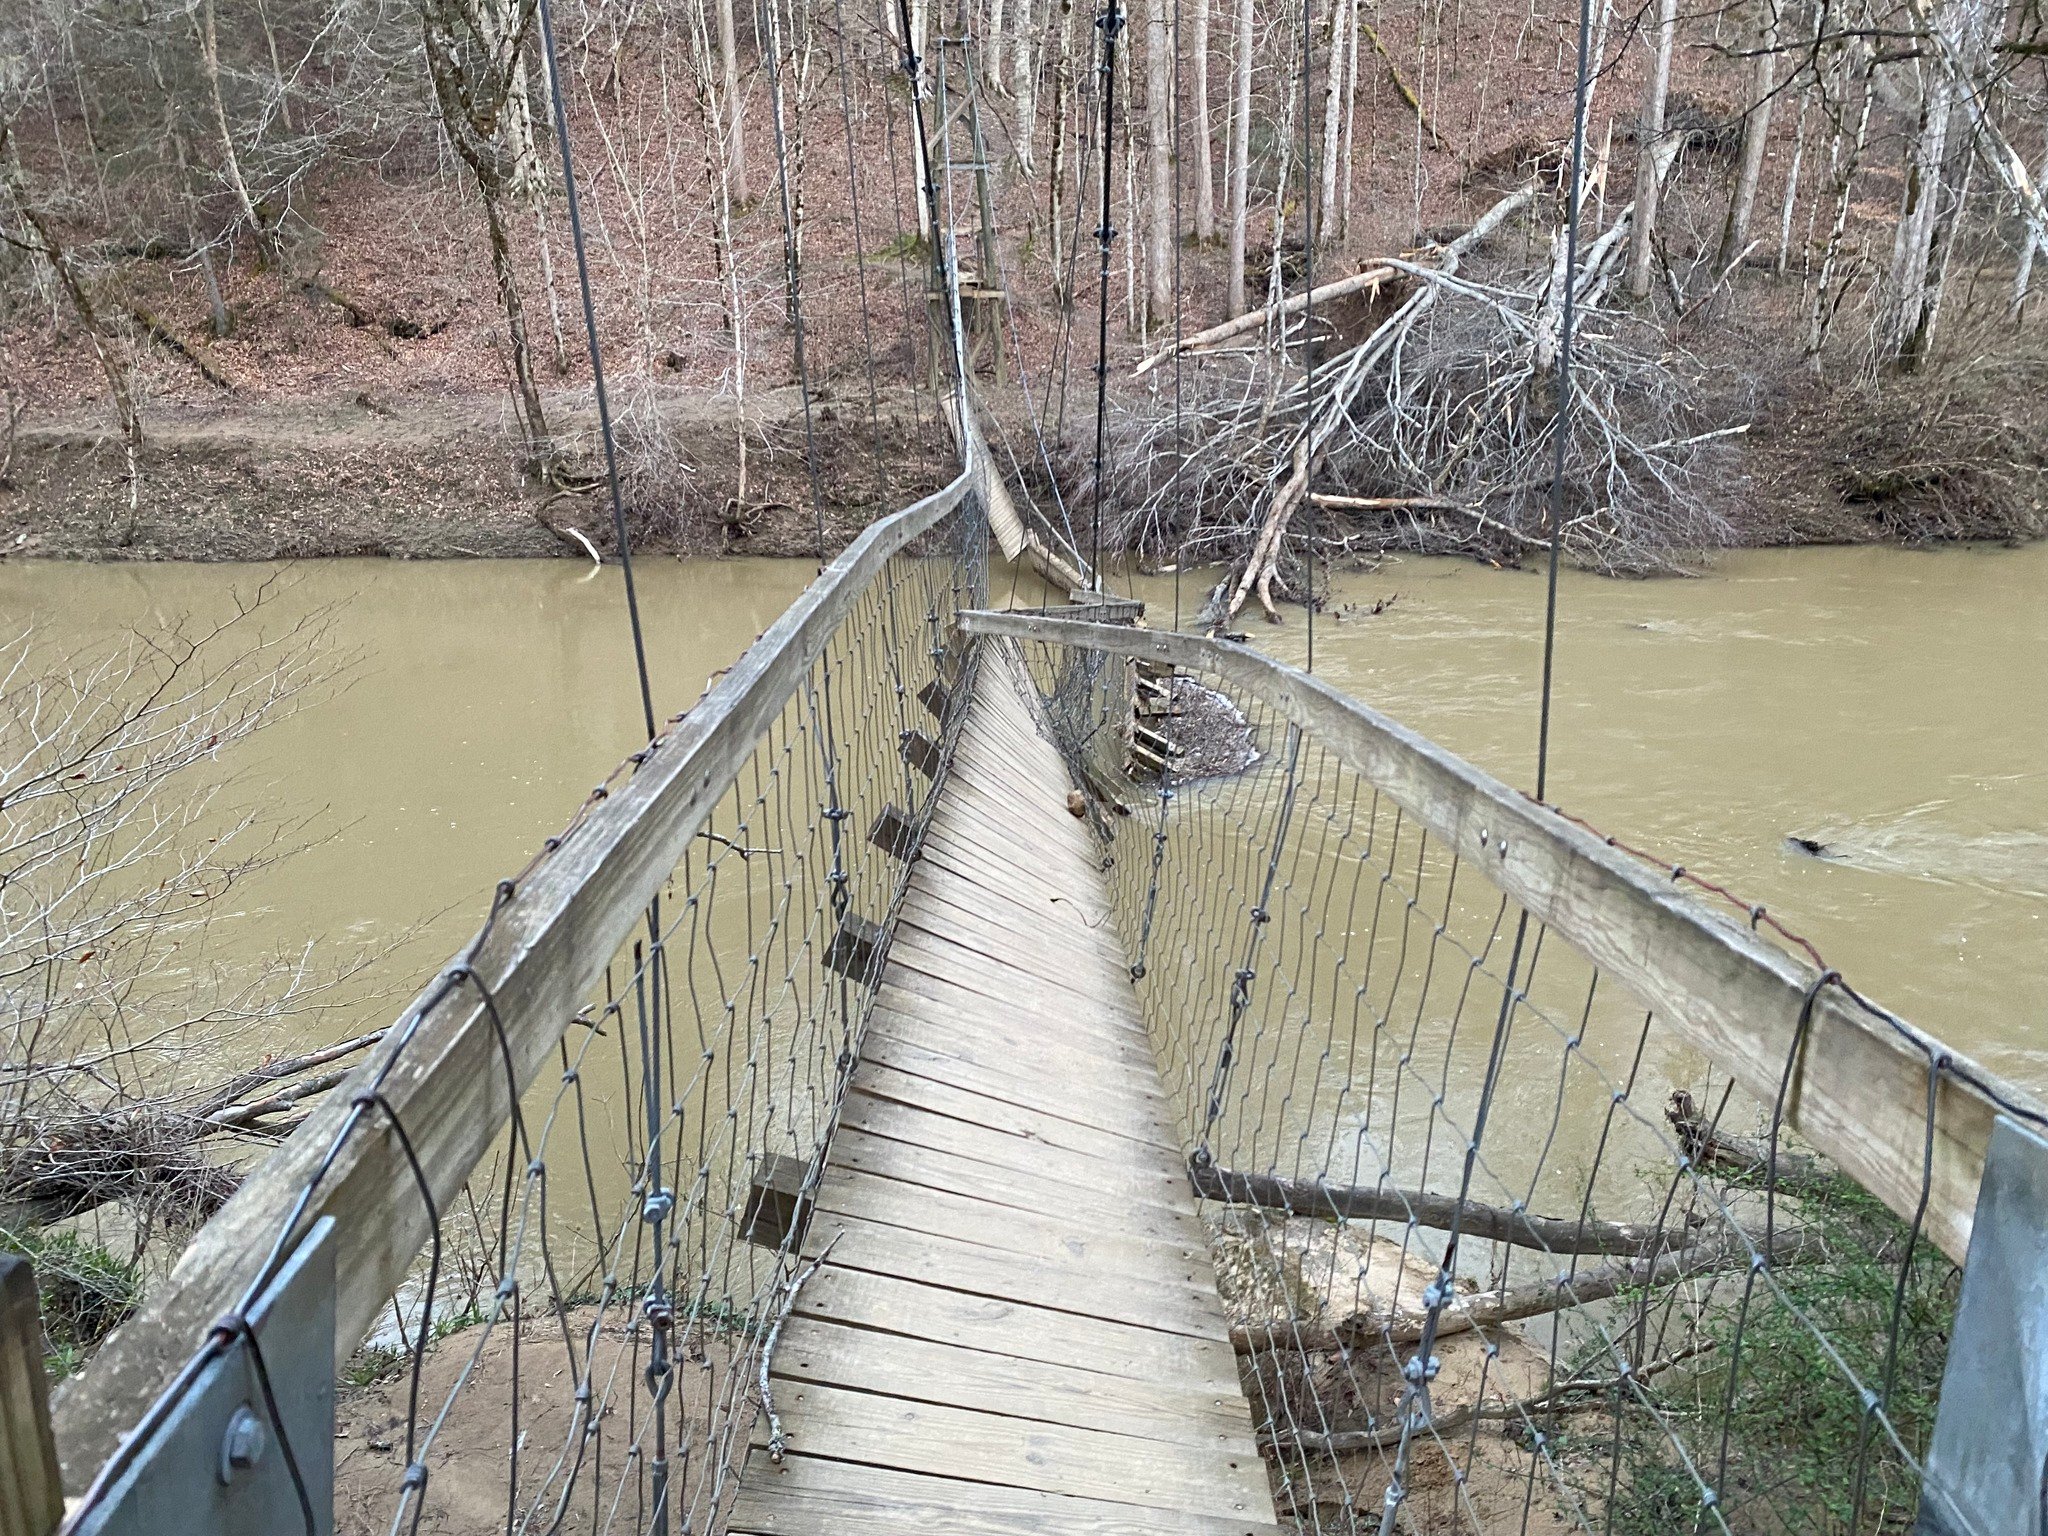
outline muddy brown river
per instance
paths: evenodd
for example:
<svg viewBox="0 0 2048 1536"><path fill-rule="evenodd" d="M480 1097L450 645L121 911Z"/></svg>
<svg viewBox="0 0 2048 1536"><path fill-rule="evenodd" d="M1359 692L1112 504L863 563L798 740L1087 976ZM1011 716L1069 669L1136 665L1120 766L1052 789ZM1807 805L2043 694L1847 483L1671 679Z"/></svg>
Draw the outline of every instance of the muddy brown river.
<svg viewBox="0 0 2048 1536"><path fill-rule="evenodd" d="M2003 1074L2048 1091L2048 545L2016 550L1829 549L1730 553L1696 581L1616 582L1566 573L1562 589L1551 798L1614 834L1723 882L1804 932L1858 986ZM234 944L252 953L400 945L376 970L381 986L315 1027L338 1036L393 1010L479 921L495 878L516 868L640 736L618 573L564 563L338 561L292 569L273 621L332 604L333 651L354 659L295 716L262 733L233 765L232 797L277 822L306 822L303 851L238 888ZM1533 778L1542 579L1450 560L1405 560L1342 577L1315 634L1316 671L1518 786ZM270 573L256 567L0 565L0 616L71 652L86 652L162 620L212 617ZM648 560L641 570L658 709L674 714L766 625L813 574L808 562ZM1254 643L1299 663L1307 637L1298 611L1279 629L1250 622ZM1174 617L1172 577L1139 582L1159 624ZM1186 575L1179 595L1185 616L1199 606L1201 580Z"/></svg>

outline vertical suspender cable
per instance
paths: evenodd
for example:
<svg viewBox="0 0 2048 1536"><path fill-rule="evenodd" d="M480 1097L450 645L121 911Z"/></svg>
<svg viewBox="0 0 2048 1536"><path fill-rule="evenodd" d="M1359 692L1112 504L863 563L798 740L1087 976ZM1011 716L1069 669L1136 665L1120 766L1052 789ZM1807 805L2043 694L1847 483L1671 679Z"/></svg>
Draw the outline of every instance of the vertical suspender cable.
<svg viewBox="0 0 2048 1536"><path fill-rule="evenodd" d="M647 740L652 741L657 731L644 638L616 456L615 436L610 415L566 112L566 97L554 37L550 0L538 0L538 19L564 183L616 539L622 568ZM650 1529L665 1536L669 1525L666 1403L672 1383L667 1352L668 1328L672 1314L662 1275L664 1229L672 1201L661 1185L658 1123L651 1111L659 1075L658 1035L664 1012L657 973L651 1021L644 1010L641 1068L650 1106L642 1217L650 1225L654 1268L642 1305L652 1329L647 1379L655 1423L652 1465L654 1506ZM659 895L648 905L647 922L651 955L659 957L662 945Z"/></svg>
<svg viewBox="0 0 2048 1536"><path fill-rule="evenodd" d="M1098 230L1100 286L1099 290L1097 384L1091 573L1096 592L1106 591L1102 577L1102 514L1106 453L1107 339L1112 246L1116 232L1111 224L1113 179L1112 172L1116 41L1124 22L1120 0L1110 0L1096 23L1103 33L1102 60L1102 155L1101 218Z"/></svg>
<svg viewBox="0 0 2048 1536"><path fill-rule="evenodd" d="M1313 485L1316 451L1315 385L1316 369L1314 334L1315 245L1319 234L1315 201L1317 189L1313 155L1312 38L1313 0L1302 0L1301 18L1302 36L1301 73L1303 140L1304 283L1303 351L1305 364L1307 454L1304 460L1304 495L1307 517L1306 560L1306 670L1312 673L1315 662L1315 571L1317 524ZM1282 361L1285 357L1283 317L1282 325Z"/></svg>
<svg viewBox="0 0 2048 1536"><path fill-rule="evenodd" d="M1182 344L1183 334L1183 275L1184 227L1182 215L1182 150L1185 126L1181 85L1182 0L1173 0L1172 103L1173 183L1173 333L1175 430L1173 464L1167 503L1177 513L1179 505L1179 483L1186 451L1185 442ZM1173 570L1174 630L1178 631L1181 620L1181 575L1185 538L1177 541ZM1165 775L1162 769L1162 794L1165 789Z"/></svg>
<svg viewBox="0 0 2048 1536"><path fill-rule="evenodd" d="M566 117L565 96L555 45L550 0L538 0L538 19L550 93L577 270L617 546L622 566L646 735L650 742L657 733L646 652L617 463L614 431L610 416L576 181Z"/></svg>
<svg viewBox="0 0 2048 1536"><path fill-rule="evenodd" d="M1529 984L1521 967L1532 919L1527 908L1521 909L1501 991L1501 1000L1470 1135L1466 1142L1456 1206L1436 1278L1424 1292L1425 1316L1422 1335L1410 1360L1400 1413L1400 1437L1382 1506L1379 1536L1394 1536L1399 1508L1405 1497L1411 1443L1429 1424L1428 1382L1434 1374L1431 1363L1443 1310L1454 1294L1455 1267L1475 1171L1501 1077L1512 1022L1520 997ZM1590 79L1591 0L1580 0L1576 54L1575 119L1567 213L1567 256L1559 367L1560 373L1552 497L1552 521L1546 606L1536 798L1542 800L1546 775L1563 505L1563 476L1572 380L1574 308L1586 106Z"/></svg>
<svg viewBox="0 0 2048 1536"><path fill-rule="evenodd" d="M1546 797L1559 577L1565 502L1565 481L1574 392L1576 293L1587 109L1591 72L1590 57L1591 0L1582 0L1579 9L1573 131L1567 211L1567 237L1550 497L1550 518L1537 759L1534 794L1539 801Z"/></svg>

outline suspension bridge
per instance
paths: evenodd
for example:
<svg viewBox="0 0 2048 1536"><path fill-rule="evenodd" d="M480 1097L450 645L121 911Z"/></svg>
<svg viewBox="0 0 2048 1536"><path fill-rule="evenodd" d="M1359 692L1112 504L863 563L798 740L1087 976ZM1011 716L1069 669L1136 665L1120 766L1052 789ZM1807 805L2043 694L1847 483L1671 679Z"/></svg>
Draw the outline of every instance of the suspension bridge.
<svg viewBox="0 0 2048 1536"><path fill-rule="evenodd" d="M1237 645L1146 625L1141 604L1107 596L1071 537L1023 515L985 440L939 178L987 174L984 147L956 161L942 73L939 143L922 148L935 256L932 293L960 471L939 491L871 525L691 708L667 722L494 897L482 928L390 1027L372 1057L257 1167L84 1371L44 1402L32 1305L13 1276L0 1351L0 1532L709 1532L745 1536L1751 1531L2039 1532L2048 1431L2044 1113L2032 1099L1859 993L1773 915L1610 840L1309 676ZM1025 564L1056 583L1050 607L996 606L991 571Z"/></svg>
<svg viewBox="0 0 2048 1536"><path fill-rule="evenodd" d="M711 690L625 766L497 897L482 931L405 1013L358 1075L262 1164L44 1419L11 1377L8 1443L20 1531L50 1530L60 1461L70 1530L1009 1532L1640 1529L1650 1516L1732 1532L1820 1494L1778 1483L1745 1415L1785 1349L1808 1348L1849 1408L1865 1512L1920 1507L1926 1530L1991 1532L2038 1495L2036 1354L2024 1349L2039 1272L2040 1112L2032 1101L1856 993L1756 910L1731 909L1315 680L1238 646L1142 626L1132 604L990 609L988 456L970 430L967 470L940 493L871 527ZM1938 1420L1893 1400L1929 1287L1966 1258ZM1801 1280L1860 1234L1884 1274L1874 1315L1824 1314ZM337 1393L336 1374L375 1328L398 1340L390 1381ZM1860 1190L1852 1226L1828 1225L1838 1194Z"/></svg>

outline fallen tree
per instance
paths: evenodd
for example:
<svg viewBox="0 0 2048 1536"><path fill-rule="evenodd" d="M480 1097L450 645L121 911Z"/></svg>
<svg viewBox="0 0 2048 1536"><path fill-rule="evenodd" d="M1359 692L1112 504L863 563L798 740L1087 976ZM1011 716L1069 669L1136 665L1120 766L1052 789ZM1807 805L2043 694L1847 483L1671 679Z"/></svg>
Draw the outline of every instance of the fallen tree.
<svg viewBox="0 0 2048 1536"><path fill-rule="evenodd" d="M1186 339L1193 359L1171 413L1150 398L1122 402L1105 499L1117 508L1115 538L1152 560L1228 564L1203 616L1212 630L1224 627L1253 601L1275 622L1281 597L1305 597L1300 563L1360 548L1483 553L1508 563L1549 543L1565 293L1576 305L1573 425L1565 456L1563 545L1576 562L1613 573L1681 569L1696 551L1726 542L1730 529L1709 502L1713 468L1739 427L1705 421L1694 402L1699 369L1651 316L1609 302L1623 274L1634 205L1623 205L1583 247L1571 272L1562 230L1552 231L1540 263L1488 262L1498 276L1475 271L1488 245L1538 208L1533 185L1502 196L1464 233L1427 252L1378 258L1317 295L1370 286L1391 308L1355 336L1301 333L1302 295ZM1207 349L1260 329L1264 343L1222 355ZM1312 505L1326 513L1305 537L1300 513Z"/></svg>

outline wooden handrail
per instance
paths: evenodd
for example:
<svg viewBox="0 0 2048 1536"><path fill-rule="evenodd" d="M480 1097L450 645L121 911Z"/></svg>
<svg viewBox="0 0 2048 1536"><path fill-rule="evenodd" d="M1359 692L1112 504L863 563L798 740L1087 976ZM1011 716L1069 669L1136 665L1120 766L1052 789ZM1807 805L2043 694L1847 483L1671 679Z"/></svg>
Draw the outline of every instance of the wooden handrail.
<svg viewBox="0 0 2048 1536"><path fill-rule="evenodd" d="M972 492L976 472L971 465L942 490L870 527L832 563L667 736L658 740L633 776L601 802L524 881L499 911L471 965L495 1002L518 1087L529 1085L772 721L794 694L853 605L890 559L951 513ZM404 1052L383 1078L383 1099L405 1124L437 1206L446 1209L510 1115L506 1073L492 1022L476 985L427 989L402 1018L427 1008L416 1030L391 1030L384 1045L247 1178L230 1201L196 1235L171 1273L58 1396L53 1416L67 1487L81 1488L199 1345L206 1328L245 1293L350 1113L354 1088L385 1068L392 1051ZM337 1365L351 1355L429 1237L428 1209L388 1122L377 1112L340 1148L302 1221L337 1217Z"/></svg>
<svg viewBox="0 0 2048 1536"><path fill-rule="evenodd" d="M2032 1098L1908 1023L1875 1013L1822 979L1812 965L1704 906L1585 829L1317 678L1240 646L1183 634L1016 613L968 612L959 621L967 634L1051 643L1141 658L1219 677L1275 709L1422 823L1464 861L1605 972L1765 1104L1775 1102L1802 1011L1813 997L1807 1039L1788 1099L1788 1124L1902 1218L1914 1217L1928 1166L1925 1230L1946 1255L1960 1263L1965 1256L1993 1117L2002 1110L2043 1124L2048 1116ZM1939 1062L1931 1148L1926 1127L1930 1069Z"/></svg>

